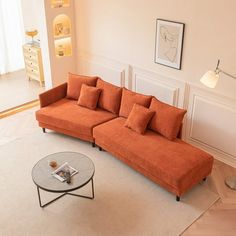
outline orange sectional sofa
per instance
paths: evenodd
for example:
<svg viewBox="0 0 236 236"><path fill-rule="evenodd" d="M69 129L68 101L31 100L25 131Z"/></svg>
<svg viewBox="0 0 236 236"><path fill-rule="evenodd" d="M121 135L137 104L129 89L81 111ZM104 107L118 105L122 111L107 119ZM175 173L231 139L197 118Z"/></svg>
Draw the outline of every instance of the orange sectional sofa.
<svg viewBox="0 0 236 236"><path fill-rule="evenodd" d="M211 172L213 164L213 157L207 153L181 140L180 137L183 117L186 112L185 110L173 107L160 101L154 97L136 93L127 89L118 87L108 83L97 77L77 76L79 75L69 74L68 82L54 88L43 93L39 96L41 108L36 113L36 117L42 130L49 129L91 142L93 146L98 145L100 150L104 149L136 170L176 195L176 200L179 201L181 196L196 184L205 179Z"/></svg>

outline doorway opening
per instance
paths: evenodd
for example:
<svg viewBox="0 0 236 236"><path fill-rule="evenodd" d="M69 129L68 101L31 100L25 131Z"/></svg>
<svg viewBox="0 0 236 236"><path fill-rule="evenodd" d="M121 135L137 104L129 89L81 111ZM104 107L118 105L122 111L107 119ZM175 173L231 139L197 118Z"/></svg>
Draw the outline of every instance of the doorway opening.
<svg viewBox="0 0 236 236"><path fill-rule="evenodd" d="M0 113L38 99L38 94L44 91L44 87L42 83L36 79L40 69L36 63L38 59L35 55L35 58L32 53L28 52L29 57L26 58L25 45L28 45L26 36L25 35L25 25L22 8L22 0L12 0L10 1L0 1L0 76Z"/></svg>

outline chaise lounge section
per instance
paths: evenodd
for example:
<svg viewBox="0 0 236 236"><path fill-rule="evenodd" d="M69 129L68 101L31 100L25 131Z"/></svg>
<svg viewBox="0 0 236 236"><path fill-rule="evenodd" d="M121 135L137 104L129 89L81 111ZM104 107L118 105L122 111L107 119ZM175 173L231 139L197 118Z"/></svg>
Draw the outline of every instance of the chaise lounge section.
<svg viewBox="0 0 236 236"><path fill-rule="evenodd" d="M93 130L96 144L101 147L133 168L179 197L183 195L186 191L207 177L211 172L213 162L213 158L205 152L186 143L178 138L173 141L167 139L161 135L151 130L146 130L145 135L141 135L124 126L126 119L121 117L115 119L95 127Z"/></svg>

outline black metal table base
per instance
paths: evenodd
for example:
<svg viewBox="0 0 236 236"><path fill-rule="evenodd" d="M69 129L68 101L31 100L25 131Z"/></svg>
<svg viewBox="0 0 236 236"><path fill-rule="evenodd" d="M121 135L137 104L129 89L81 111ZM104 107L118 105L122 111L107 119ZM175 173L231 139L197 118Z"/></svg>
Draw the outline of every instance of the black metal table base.
<svg viewBox="0 0 236 236"><path fill-rule="evenodd" d="M40 207L43 208L49 205L62 197L66 195L77 196L75 197L80 197L88 199L92 199L90 200L94 199L94 188L93 179L91 179L92 189L92 196L88 196L76 194L68 192L66 192L62 194L56 198L44 204L42 204L40 193L40 189L37 185L37 189L39 202Z"/></svg>

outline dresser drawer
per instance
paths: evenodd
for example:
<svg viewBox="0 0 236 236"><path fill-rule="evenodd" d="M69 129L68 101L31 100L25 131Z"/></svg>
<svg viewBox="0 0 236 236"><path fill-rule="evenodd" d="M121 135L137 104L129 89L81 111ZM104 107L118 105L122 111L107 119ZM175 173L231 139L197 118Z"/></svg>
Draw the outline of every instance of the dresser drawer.
<svg viewBox="0 0 236 236"><path fill-rule="evenodd" d="M27 45L23 45L23 49L25 65L27 76L29 77L30 81L31 79L39 81L41 86L43 85L44 80L43 69L41 53L41 49L38 47L34 45L33 45L25 44Z"/></svg>
<svg viewBox="0 0 236 236"><path fill-rule="evenodd" d="M36 66L30 66L26 65L26 71L32 73L30 72L35 72L40 73L40 71L38 67Z"/></svg>
<svg viewBox="0 0 236 236"><path fill-rule="evenodd" d="M39 76L39 71L33 68L26 67L27 74L30 74L28 75L32 74L36 76Z"/></svg>
<svg viewBox="0 0 236 236"><path fill-rule="evenodd" d="M33 53L37 54L40 50L39 48L29 45L25 45L23 46L24 52L29 53Z"/></svg>
<svg viewBox="0 0 236 236"><path fill-rule="evenodd" d="M38 57L36 53L36 55L32 54L24 54L25 58L25 60L32 61L36 63L38 63Z"/></svg>
<svg viewBox="0 0 236 236"><path fill-rule="evenodd" d="M25 62L26 69L27 68L31 68L35 69L39 71L39 64L33 61L30 61L26 59Z"/></svg>
<svg viewBox="0 0 236 236"><path fill-rule="evenodd" d="M33 55L35 56L39 53L35 50L32 50L30 51L24 48L23 50L25 55Z"/></svg>

